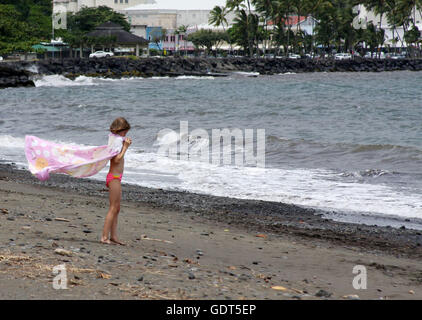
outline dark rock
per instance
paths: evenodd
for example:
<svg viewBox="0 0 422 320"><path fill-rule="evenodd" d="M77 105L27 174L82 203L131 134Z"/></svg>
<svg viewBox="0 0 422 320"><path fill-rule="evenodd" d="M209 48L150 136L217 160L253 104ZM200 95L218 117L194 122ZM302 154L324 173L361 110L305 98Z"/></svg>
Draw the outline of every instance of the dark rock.
<svg viewBox="0 0 422 320"><path fill-rule="evenodd" d="M30 79L31 73L27 71L22 69L21 65L14 66L16 65L0 65L0 88L15 87L35 87L34 82Z"/></svg>
<svg viewBox="0 0 422 320"><path fill-rule="evenodd" d="M331 293L330 293L322 289L318 291L315 295L315 296L320 297L325 297L327 298L331 296L333 294Z"/></svg>
<svg viewBox="0 0 422 320"><path fill-rule="evenodd" d="M250 280L251 278L251 276L246 274L242 274L239 276L239 280L246 281Z"/></svg>

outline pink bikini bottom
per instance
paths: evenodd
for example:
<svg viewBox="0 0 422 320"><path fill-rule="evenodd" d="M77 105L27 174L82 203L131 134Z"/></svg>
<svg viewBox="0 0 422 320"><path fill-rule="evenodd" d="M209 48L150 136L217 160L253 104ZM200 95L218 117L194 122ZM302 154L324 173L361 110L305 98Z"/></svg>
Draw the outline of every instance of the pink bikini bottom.
<svg viewBox="0 0 422 320"><path fill-rule="evenodd" d="M121 182L122 178L122 174L118 175L110 173L109 173L106 178L106 186L109 187L109 182L113 180L114 179L119 179Z"/></svg>

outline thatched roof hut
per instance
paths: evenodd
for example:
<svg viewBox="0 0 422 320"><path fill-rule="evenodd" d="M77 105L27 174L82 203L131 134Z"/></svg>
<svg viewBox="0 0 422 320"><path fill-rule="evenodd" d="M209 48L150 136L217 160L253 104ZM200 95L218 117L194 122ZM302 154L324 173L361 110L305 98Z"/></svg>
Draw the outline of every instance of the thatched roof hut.
<svg viewBox="0 0 422 320"><path fill-rule="evenodd" d="M129 32L125 31L121 25L109 21L102 24L95 28L95 30L87 34L88 37L96 38L105 37L115 37L116 41L114 42L118 45L129 46L136 46L136 55L139 56L139 47L147 47L149 42L145 38L134 35Z"/></svg>

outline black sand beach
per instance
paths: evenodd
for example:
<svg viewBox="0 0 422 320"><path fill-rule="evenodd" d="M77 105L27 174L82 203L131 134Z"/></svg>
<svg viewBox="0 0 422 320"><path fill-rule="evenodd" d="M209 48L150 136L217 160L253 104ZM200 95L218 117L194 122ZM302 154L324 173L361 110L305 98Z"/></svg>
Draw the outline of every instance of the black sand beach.
<svg viewBox="0 0 422 320"><path fill-rule="evenodd" d="M48 182L39 182L26 171L18 170L12 165L0 164L0 261L1 299L358 299L420 299L422 295L422 270L420 266L422 235L420 231L334 222L323 218L315 210L279 203L235 199L153 189L124 184L122 208L119 220L119 235L128 246L106 245L98 243L108 205L108 194L102 182L86 179L75 179L62 175L53 175ZM64 263L68 274L67 290L53 290L53 267ZM367 268L367 289L354 290L352 283L355 276L352 271L357 264Z"/></svg>

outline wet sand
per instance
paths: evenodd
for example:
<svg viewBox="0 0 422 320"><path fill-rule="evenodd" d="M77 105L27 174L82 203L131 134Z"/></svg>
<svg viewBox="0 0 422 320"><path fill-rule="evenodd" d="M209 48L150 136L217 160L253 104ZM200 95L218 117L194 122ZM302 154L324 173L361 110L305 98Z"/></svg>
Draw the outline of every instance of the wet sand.
<svg viewBox="0 0 422 320"><path fill-rule="evenodd" d="M86 179L75 179L62 175L53 175L48 182L39 182L27 172L19 170L10 165L0 164L0 299L279 299L422 299L422 232L414 230L340 223L323 219L315 210L279 203L235 199L123 185L123 198L118 228L120 238L128 245L104 245L99 242L108 205L108 195L102 182ZM53 267L65 264L67 275L67 290L53 289ZM353 269L358 264L367 269L367 289L355 290L352 284L354 278Z"/></svg>

